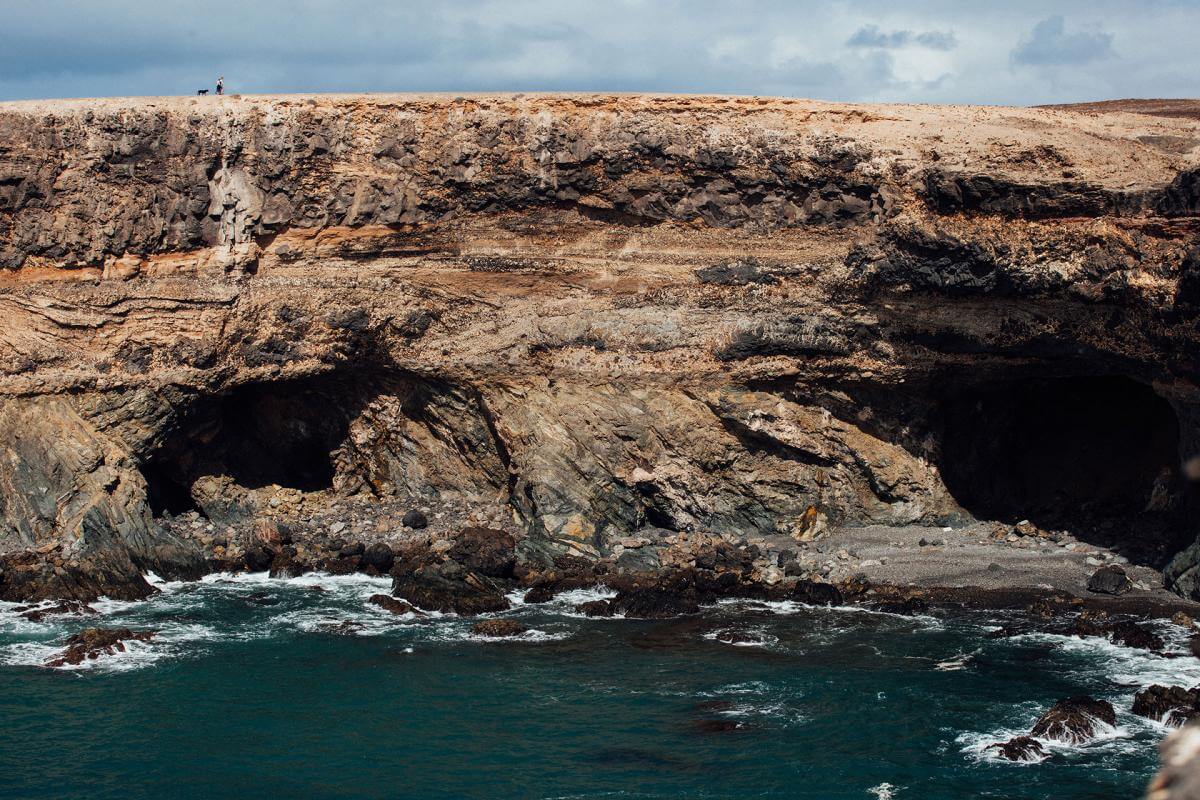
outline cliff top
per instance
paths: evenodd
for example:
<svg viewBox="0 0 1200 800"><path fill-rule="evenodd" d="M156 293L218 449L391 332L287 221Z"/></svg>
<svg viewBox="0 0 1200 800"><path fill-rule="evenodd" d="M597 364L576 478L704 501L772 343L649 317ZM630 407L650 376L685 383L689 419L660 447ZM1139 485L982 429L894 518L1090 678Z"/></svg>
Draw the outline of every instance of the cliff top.
<svg viewBox="0 0 1200 800"><path fill-rule="evenodd" d="M707 138L743 137L748 133L820 133L853 139L896 163L941 162L942 167L1019 177L1025 180L1076 180L1114 189L1140 187L1168 182L1178 171L1200 163L1200 121L1186 112L1200 107L1196 101L1118 101L1070 106L1029 108L996 106L906 104L857 104L774 97L605 93L589 94L495 93L481 94L427 93L419 94L317 94L144 97L0 102L0 114L88 122L97 115L123 118L130 114L187 115L192 124L217 124L243 118L264 118L272 125L305 115L349 115L355 123L372 124L395 114L429 117L442 115L525 116L626 115L643 118L657 116L703 130Z"/></svg>

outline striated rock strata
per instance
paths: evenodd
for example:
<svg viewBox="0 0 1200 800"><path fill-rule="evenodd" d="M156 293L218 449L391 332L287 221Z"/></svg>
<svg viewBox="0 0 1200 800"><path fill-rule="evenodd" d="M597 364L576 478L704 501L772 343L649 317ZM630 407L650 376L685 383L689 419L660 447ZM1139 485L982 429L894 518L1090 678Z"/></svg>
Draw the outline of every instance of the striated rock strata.
<svg viewBox="0 0 1200 800"><path fill-rule="evenodd" d="M164 515L195 509L219 524L249 524L283 487L329 504L352 494L493 510L552 551L594 557L640 528L803 535L822 525L963 523L980 517L1077 527L1131 546L1161 566L1195 539L1196 500L1180 467L1200 450L1200 121L1183 117L1101 111L846 105L759 98L517 95L151 99L0 104L0 553L0 598L144 596L144 571L187 578L207 568L199 552L161 523ZM1199 551L1192 547L1167 570L1179 591L1197 595Z"/></svg>

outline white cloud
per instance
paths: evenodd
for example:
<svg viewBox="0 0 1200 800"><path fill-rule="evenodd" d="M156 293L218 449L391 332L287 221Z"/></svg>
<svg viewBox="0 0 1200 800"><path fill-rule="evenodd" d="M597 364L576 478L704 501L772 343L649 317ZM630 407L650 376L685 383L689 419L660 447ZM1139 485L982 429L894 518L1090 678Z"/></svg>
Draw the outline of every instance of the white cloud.
<svg viewBox="0 0 1200 800"><path fill-rule="evenodd" d="M898 3L875 0L527 0L434 2L410 0L208 0L198 7L133 0L4 0L5 47L0 48L0 98L113 94L189 94L224 73L231 92L328 91L616 90L777 94L857 101L877 100L1030 104L1121 96L1184 96L1195 93L1200 60L1194 32L1200 29L1200 0L1010 0L1004 4L927 0Z"/></svg>

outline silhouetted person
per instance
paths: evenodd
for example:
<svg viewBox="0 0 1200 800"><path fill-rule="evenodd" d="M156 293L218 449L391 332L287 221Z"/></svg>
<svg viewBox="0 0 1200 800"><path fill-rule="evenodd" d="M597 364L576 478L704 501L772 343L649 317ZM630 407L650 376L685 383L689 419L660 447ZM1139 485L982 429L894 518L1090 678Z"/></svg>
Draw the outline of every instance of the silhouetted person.
<svg viewBox="0 0 1200 800"><path fill-rule="evenodd" d="M215 90L217 95L223 95L224 87L224 80L223 76L220 76L217 81Z"/></svg>

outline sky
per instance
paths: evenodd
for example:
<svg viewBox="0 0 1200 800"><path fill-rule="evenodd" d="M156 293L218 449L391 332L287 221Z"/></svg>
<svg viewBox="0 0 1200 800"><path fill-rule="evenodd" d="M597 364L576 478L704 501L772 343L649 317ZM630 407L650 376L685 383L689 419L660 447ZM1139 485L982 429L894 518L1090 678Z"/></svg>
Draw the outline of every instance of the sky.
<svg viewBox="0 0 1200 800"><path fill-rule="evenodd" d="M229 93L449 91L631 91L772 95L848 101L1029 104L1135 97L1200 97L1200 0L1005 0L868 0L818 3L801 0L205 0L0 0L0 100L60 97L191 94L223 75Z"/></svg>

